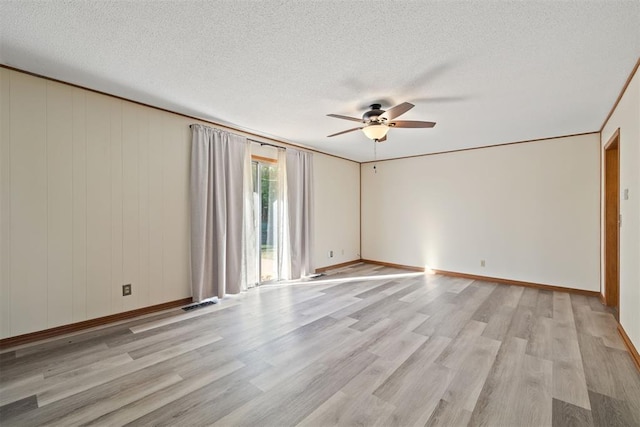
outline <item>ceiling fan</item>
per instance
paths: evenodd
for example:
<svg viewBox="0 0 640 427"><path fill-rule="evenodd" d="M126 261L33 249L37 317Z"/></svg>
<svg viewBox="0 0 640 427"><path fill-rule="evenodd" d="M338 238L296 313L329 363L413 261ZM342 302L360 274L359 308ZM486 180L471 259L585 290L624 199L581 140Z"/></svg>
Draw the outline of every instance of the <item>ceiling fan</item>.
<svg viewBox="0 0 640 427"><path fill-rule="evenodd" d="M327 137L331 137L347 133L358 130L362 130L367 137L377 142L381 142L385 141L388 130L393 127L402 128L430 128L434 127L436 123L432 122L420 121L394 120L394 119L410 110L414 105L405 101L385 111L381 109L381 104L374 104L370 105L370 110L363 114L362 119L346 116L334 114L328 114L328 116L347 120L361 122L363 126L358 127L332 134Z"/></svg>

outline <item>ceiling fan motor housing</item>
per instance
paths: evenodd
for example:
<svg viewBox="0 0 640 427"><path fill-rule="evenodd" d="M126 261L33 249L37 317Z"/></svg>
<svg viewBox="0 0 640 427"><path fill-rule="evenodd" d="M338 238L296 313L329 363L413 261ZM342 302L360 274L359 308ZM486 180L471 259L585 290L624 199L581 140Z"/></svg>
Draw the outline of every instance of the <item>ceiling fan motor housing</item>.
<svg viewBox="0 0 640 427"><path fill-rule="evenodd" d="M372 109L363 114L363 122L369 123L370 122L378 122L383 121L378 119L378 117L384 113L386 111L381 109L381 104L373 104L369 107Z"/></svg>

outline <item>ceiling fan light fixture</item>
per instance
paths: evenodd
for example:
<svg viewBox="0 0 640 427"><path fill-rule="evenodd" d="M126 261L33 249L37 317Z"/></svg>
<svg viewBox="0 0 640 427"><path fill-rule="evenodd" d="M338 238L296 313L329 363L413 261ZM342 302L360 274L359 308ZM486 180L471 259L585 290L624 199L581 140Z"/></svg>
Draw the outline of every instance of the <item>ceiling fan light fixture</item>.
<svg viewBox="0 0 640 427"><path fill-rule="evenodd" d="M385 137L389 129L388 125L380 124L372 124L362 128L363 133L370 139L375 140L379 140Z"/></svg>

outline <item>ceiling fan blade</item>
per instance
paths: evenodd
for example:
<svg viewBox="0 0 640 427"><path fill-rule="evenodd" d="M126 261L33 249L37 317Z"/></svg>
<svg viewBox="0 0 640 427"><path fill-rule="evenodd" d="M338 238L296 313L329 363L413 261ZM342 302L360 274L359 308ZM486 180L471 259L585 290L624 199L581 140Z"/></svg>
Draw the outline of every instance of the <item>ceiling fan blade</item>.
<svg viewBox="0 0 640 427"><path fill-rule="evenodd" d="M436 124L435 122L417 121L394 121L388 124L390 127L405 128L433 128Z"/></svg>
<svg viewBox="0 0 640 427"><path fill-rule="evenodd" d="M338 118L341 119L353 121L362 122L362 119L346 116L334 114L327 114L328 117Z"/></svg>
<svg viewBox="0 0 640 427"><path fill-rule="evenodd" d="M409 102L404 102L393 107L385 111L380 117L388 120L392 120L400 115L405 113L415 106Z"/></svg>
<svg viewBox="0 0 640 427"><path fill-rule="evenodd" d="M360 127L356 128L354 128L347 130L332 134L327 136L327 137L331 137L347 133L358 130L363 129Z"/></svg>

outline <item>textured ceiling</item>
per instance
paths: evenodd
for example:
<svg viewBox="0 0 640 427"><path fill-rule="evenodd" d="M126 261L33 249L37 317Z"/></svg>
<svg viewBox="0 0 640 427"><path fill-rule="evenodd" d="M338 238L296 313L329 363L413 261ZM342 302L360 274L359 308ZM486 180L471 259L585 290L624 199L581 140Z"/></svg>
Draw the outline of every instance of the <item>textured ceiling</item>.
<svg viewBox="0 0 640 427"><path fill-rule="evenodd" d="M325 136L358 124L326 117L329 112L359 117L372 101L382 101L384 108L407 100L417 105L401 119L437 121L435 129L390 129L388 141L378 145L378 158L390 158L594 131L598 131L640 55L640 1L510 1L506 2L348 1L74 1L38 2L0 0L0 63L108 93L302 145L358 161L373 159L373 143L359 131L329 139Z"/></svg>

